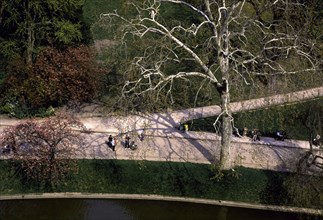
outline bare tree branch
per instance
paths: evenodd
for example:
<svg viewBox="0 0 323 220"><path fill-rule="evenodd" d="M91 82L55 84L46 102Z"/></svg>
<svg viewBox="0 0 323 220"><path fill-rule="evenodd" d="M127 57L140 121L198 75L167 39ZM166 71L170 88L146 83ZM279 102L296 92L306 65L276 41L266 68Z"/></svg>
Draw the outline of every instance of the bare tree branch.
<svg viewBox="0 0 323 220"><path fill-rule="evenodd" d="M138 95L153 91L160 95L162 90L166 90L166 94L173 101L172 93L176 80L190 80L199 78L213 85L219 93L222 103L222 149L226 148L222 156L227 158L230 147L233 119L231 115L230 102L230 91L235 78L248 85L254 85L256 77L270 77L320 71L321 63L315 53L316 43L302 36L300 32L294 26L293 21L284 16L276 20L275 11L283 11L306 6L296 1L290 1L282 0L257 2L249 0L227 1L205 0L200 4L189 1L179 0L151 0L139 5L132 3L137 12L136 16L123 17L116 12L103 14L101 18L107 18L112 23L116 17L123 22L122 36L122 42L127 42L126 36L130 35L142 39L159 39L158 43L153 46L148 46L142 56L134 57L131 68L136 77L127 81L123 87L123 94ZM176 5L181 6L190 11L194 17L194 22L185 20L173 23L163 20L162 4L169 6ZM188 60L195 62L195 67L188 69L184 66ZM184 65L181 69L168 69L167 65ZM271 18L264 19L262 14L266 12ZM301 63L300 67L294 64ZM202 89L199 87L197 94Z"/></svg>

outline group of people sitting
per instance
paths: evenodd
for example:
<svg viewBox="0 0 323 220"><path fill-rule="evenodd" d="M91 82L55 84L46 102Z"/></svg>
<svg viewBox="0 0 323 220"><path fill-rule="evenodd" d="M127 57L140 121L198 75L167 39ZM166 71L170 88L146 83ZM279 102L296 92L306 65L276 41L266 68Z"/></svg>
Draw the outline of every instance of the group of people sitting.
<svg viewBox="0 0 323 220"><path fill-rule="evenodd" d="M255 128L249 132L248 128L245 127L243 130L243 136L247 136L251 138L252 141L260 141L261 131L260 133L259 129ZM276 140L283 141L287 138L287 133L284 131L277 130L273 135ZM239 135L240 137L242 136L240 135Z"/></svg>
<svg viewBox="0 0 323 220"><path fill-rule="evenodd" d="M12 150L13 152L13 148L9 145L6 145L1 149L1 153L6 154L11 152Z"/></svg>
<svg viewBox="0 0 323 220"><path fill-rule="evenodd" d="M242 136L250 137L252 141L258 141L260 140L261 132L257 129L256 128L250 131L245 127L242 132ZM283 141L289 137L285 131L277 130L275 133L271 134L276 140ZM312 145L319 147L321 146L321 137L318 133L314 138L310 140ZM237 136L241 137L241 136L238 132L240 131L237 131Z"/></svg>
<svg viewBox="0 0 323 220"><path fill-rule="evenodd" d="M130 141L131 137L130 139L130 136L127 134L126 133L124 147L126 148L130 148L130 149L134 150L138 147L137 146L134 141Z"/></svg>
<svg viewBox="0 0 323 220"><path fill-rule="evenodd" d="M246 136L249 136L250 137L252 141L260 141L260 138L261 134L259 130L255 128L249 132L248 128L244 127L242 134L242 136L248 137ZM240 133L238 136L241 137Z"/></svg>

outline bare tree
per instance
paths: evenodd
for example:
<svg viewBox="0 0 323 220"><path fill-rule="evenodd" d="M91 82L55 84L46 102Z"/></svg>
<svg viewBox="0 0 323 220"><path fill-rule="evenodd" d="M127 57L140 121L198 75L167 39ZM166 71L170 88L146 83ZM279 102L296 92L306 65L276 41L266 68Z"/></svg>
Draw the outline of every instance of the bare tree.
<svg viewBox="0 0 323 220"><path fill-rule="evenodd" d="M48 118L42 121L29 120L15 126L6 128L1 137L1 144L10 147L13 152L13 160L19 162L27 178L46 184L47 187L53 187L61 181L72 171L77 171L77 162L75 158L79 149L78 146L82 144L82 139L79 132L74 129L81 130L85 129L81 122L67 115L61 115Z"/></svg>
<svg viewBox="0 0 323 220"><path fill-rule="evenodd" d="M142 56L134 58L130 69L137 74L135 79L127 81L123 88L123 94L139 95L145 93L165 89L171 99L175 80L181 79L188 80L195 80L199 77L202 82L212 84L221 97L221 105L222 111L218 119L221 119L221 140L220 169L231 169L230 154L230 148L233 119L230 108L230 91L234 83L238 81L243 82L247 85L253 85L256 77L276 77L296 74L300 72L312 72L318 70L319 64L315 55L315 42L304 38L294 26L293 22L287 19L288 15L282 14L306 6L296 1L277 0L271 1L237 0L150 0L146 1L132 1L132 5L136 11L135 16L122 16L118 12L102 14L102 19L107 19L112 25L119 18L122 22L119 29L123 35L122 40L124 44L129 40L129 35L137 38L150 40L158 38L158 43L150 47L148 43ZM176 7L185 13L189 12L193 20L186 19L173 22L163 17L167 8ZM196 67L191 69L183 68L179 71L170 70L167 65L186 65L194 61Z"/></svg>

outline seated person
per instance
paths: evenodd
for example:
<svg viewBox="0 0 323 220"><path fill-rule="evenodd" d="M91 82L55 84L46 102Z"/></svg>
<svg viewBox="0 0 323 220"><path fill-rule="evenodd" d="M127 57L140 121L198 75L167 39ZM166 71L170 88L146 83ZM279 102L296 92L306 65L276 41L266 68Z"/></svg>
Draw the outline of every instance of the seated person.
<svg viewBox="0 0 323 220"><path fill-rule="evenodd" d="M260 131L257 129L253 129L251 133L252 135L252 141L258 141L256 140L260 141Z"/></svg>
<svg viewBox="0 0 323 220"><path fill-rule="evenodd" d="M279 131L279 129L276 133L276 139L279 140L284 141L284 140L286 137L286 133L282 131Z"/></svg>
<svg viewBox="0 0 323 220"><path fill-rule="evenodd" d="M13 148L9 145L5 145L2 150L2 153L10 153L12 149Z"/></svg>
<svg viewBox="0 0 323 220"><path fill-rule="evenodd" d="M319 134L318 133L314 139L313 138L313 143L314 145L319 147L321 144L321 138Z"/></svg>
<svg viewBox="0 0 323 220"><path fill-rule="evenodd" d="M130 144L130 149L134 150L138 147L137 146L133 140Z"/></svg>

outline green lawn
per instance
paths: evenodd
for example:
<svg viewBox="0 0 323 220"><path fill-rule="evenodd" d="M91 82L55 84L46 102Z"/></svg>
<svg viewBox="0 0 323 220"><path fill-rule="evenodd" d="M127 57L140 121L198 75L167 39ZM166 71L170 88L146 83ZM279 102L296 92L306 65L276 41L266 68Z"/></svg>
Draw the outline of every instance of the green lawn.
<svg viewBox="0 0 323 220"><path fill-rule="evenodd" d="M270 136L277 130L285 130L290 138L304 140L309 140L310 133L322 133L323 129L323 119L322 115L323 109L323 98L291 105L271 107L271 108L252 111L249 112L237 113L233 115L235 120L235 126L240 129L246 127L250 129L257 128L266 136ZM190 121L189 124L191 124L190 130L214 132L213 124L217 117L209 117Z"/></svg>
<svg viewBox="0 0 323 220"><path fill-rule="evenodd" d="M115 160L79 160L79 172L70 176L59 186L51 190L45 190L42 184L28 181L21 176L19 172L15 172L10 161L4 160L0 160L0 194L38 193L49 192L71 192L94 193L155 194L161 195L189 197L256 203L275 205L291 205L320 208L322 204L317 202L317 190L323 187L312 187L311 184L316 184L323 181L323 177L312 176L312 177L305 176L301 177L309 182L306 186L300 185L301 189L298 191L302 194L306 190L306 203L302 203L303 200L293 200L288 195L286 188L286 182L296 176L289 173L285 173L239 167L234 170L226 171L221 179L214 179L214 172L211 165L187 163L165 162L137 161Z"/></svg>
<svg viewBox="0 0 323 220"><path fill-rule="evenodd" d="M104 193L155 194L174 196L182 196L215 199L274 204L280 204L284 202L281 197L285 194L282 185L282 180L288 176L287 174L261 170L242 168L238 168L235 172L231 171L227 171L221 181L213 180L213 173L210 165L206 165L187 163L161 162L135 161L111 160L79 160L79 173L74 175L54 191L61 192L81 192ZM17 177L8 161L0 161L0 190L1 194L7 194L41 192L45 192L41 185L29 183Z"/></svg>

